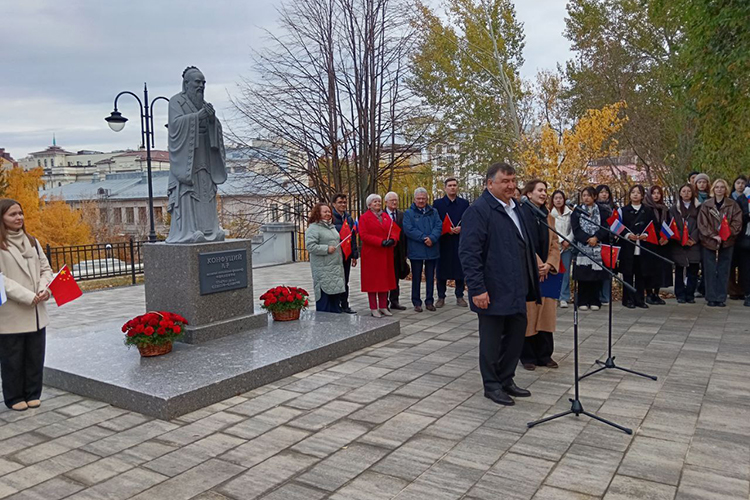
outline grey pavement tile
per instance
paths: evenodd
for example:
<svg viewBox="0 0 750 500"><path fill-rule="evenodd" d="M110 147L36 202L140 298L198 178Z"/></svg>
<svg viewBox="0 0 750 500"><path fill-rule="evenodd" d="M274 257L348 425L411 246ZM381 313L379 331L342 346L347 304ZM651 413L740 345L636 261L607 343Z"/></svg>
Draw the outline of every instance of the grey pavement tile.
<svg viewBox="0 0 750 500"><path fill-rule="evenodd" d="M500 491L510 499L517 500L527 500L532 498L554 466L554 462L535 457L531 457L512 453L507 453L493 466L469 492L469 496L473 496L477 498L490 498L492 494L497 495Z"/></svg>
<svg viewBox="0 0 750 500"><path fill-rule="evenodd" d="M104 482L81 491L68 498L71 500L125 500L169 478L148 470L136 468L114 477Z"/></svg>
<svg viewBox="0 0 750 500"><path fill-rule="evenodd" d="M393 498L410 483L405 480L373 472L366 471L351 482L338 490L329 498L332 500L389 500Z"/></svg>
<svg viewBox="0 0 750 500"><path fill-rule="evenodd" d="M274 429L220 456L220 459L240 465L246 468L250 468L293 445L307 437L309 433L301 430L283 426Z"/></svg>
<svg viewBox="0 0 750 500"><path fill-rule="evenodd" d="M414 398L409 398L401 396L388 395L366 406L349 416L352 420L359 420L376 424L380 424L388 420L411 406L418 400Z"/></svg>
<svg viewBox="0 0 750 500"><path fill-rule="evenodd" d="M341 386L333 384L329 384L309 392L303 395L285 402L285 406L306 410L317 408L338 398L351 391L351 388Z"/></svg>
<svg viewBox="0 0 750 500"><path fill-rule="evenodd" d="M13 459L25 465L30 465L41 461L64 453L68 451L108 437L115 433L112 431L95 426L92 426L37 445L25 449L15 454Z"/></svg>
<svg viewBox="0 0 750 500"><path fill-rule="evenodd" d="M251 500L259 497L270 490L277 487L319 461L314 457L293 452L283 452L255 466L219 487L219 491L228 497L244 500Z"/></svg>
<svg viewBox="0 0 750 500"><path fill-rule="evenodd" d="M626 453L619 470L618 474L672 485L676 486L679 482L682 469L689 444L672 441L668 441L641 436L637 436Z"/></svg>
<svg viewBox="0 0 750 500"><path fill-rule="evenodd" d="M0 441L28 432L43 428L59 422L65 420L66 416L53 411L38 414L29 418L10 423L5 423L0 421L0 430Z"/></svg>
<svg viewBox="0 0 750 500"><path fill-rule="evenodd" d="M327 404L315 410L300 416L289 422L288 425L312 431L318 431L358 410L362 408L362 404L354 403L346 401L339 401L337 400Z"/></svg>
<svg viewBox="0 0 750 500"><path fill-rule="evenodd" d="M245 468L215 459L211 459L173 478L163 482L135 496L132 500L161 500L165 499L174 500L187 500L222 483L243 472Z"/></svg>
<svg viewBox="0 0 750 500"><path fill-rule="evenodd" d="M133 465L138 466L144 463L152 460L177 449L175 445L169 445L155 441L150 440L115 454L113 456Z"/></svg>
<svg viewBox="0 0 750 500"><path fill-rule="evenodd" d="M697 427L711 431L727 432L741 435L750 436L750 406L735 403L736 401L729 400L720 403L714 402L704 401L698 420ZM750 386L746 378L743 384Z"/></svg>
<svg viewBox="0 0 750 500"><path fill-rule="evenodd" d="M4 486L8 486L18 491L29 488L65 473L73 469L81 467L98 460L98 456L78 450L73 450L66 453L42 461L35 464L13 472L0 478L0 491Z"/></svg>
<svg viewBox="0 0 750 500"><path fill-rule="evenodd" d="M379 379L367 383L343 396L341 399L352 402L364 404L369 404L391 393L403 385L401 382L397 382Z"/></svg>
<svg viewBox="0 0 750 500"><path fill-rule="evenodd" d="M164 421L154 420L110 436L85 446L84 450L105 457L134 446L143 442L162 435L178 427L177 425Z"/></svg>
<svg viewBox="0 0 750 500"><path fill-rule="evenodd" d="M347 420L342 420L306 438L295 445L291 449L295 451L316 457L323 458L339 450L369 431L370 427L360 422L355 422Z"/></svg>
<svg viewBox="0 0 750 500"><path fill-rule="evenodd" d="M182 446L189 444L209 435L227 428L245 419L246 417L226 412L221 412L209 416L163 434L159 436L159 440L168 444L172 444Z"/></svg>
<svg viewBox="0 0 750 500"><path fill-rule="evenodd" d="M261 498L264 500L321 500L328 497L329 492L324 491L307 486L293 483L288 483Z"/></svg>
<svg viewBox="0 0 750 500"><path fill-rule="evenodd" d="M677 493L676 500L744 500L750 497L750 485L748 481L724 476L714 471L692 466L685 466Z"/></svg>
<svg viewBox="0 0 750 500"><path fill-rule="evenodd" d="M58 500L69 496L81 490L84 486L68 479L57 477L44 482L7 498L7 500Z"/></svg>
<svg viewBox="0 0 750 500"><path fill-rule="evenodd" d="M533 500L596 500L602 497L587 495L576 491L572 491L551 487L552 486L543 485L533 497Z"/></svg>
<svg viewBox="0 0 750 500"><path fill-rule="evenodd" d="M220 433L216 433L198 441L169 453L143 465L144 467L170 477L180 474L195 466L224 453L245 443L246 440Z"/></svg>
<svg viewBox="0 0 750 500"><path fill-rule="evenodd" d="M555 469L543 484L566 490L570 490L596 497L603 495L616 471L623 456L621 452L573 444L560 461Z"/></svg>
<svg viewBox="0 0 750 500"><path fill-rule="evenodd" d="M443 461L464 467L470 467L485 470L492 466L521 436L510 432L483 427L479 427L460 442L445 455Z"/></svg>
<svg viewBox="0 0 750 500"><path fill-rule="evenodd" d="M388 448L396 448L426 427L435 421L435 418L406 411L395 416L378 427L364 435L360 440L360 442Z"/></svg>
<svg viewBox="0 0 750 500"><path fill-rule="evenodd" d="M398 448L372 467L372 470L391 476L398 477L410 481L416 479L457 445L457 442L437 437L425 435L418 435Z"/></svg>
<svg viewBox="0 0 750 500"><path fill-rule="evenodd" d="M642 500L671 500L675 497L676 487L652 482L640 479L617 475L613 480L603 500L631 500L635 499Z"/></svg>
<svg viewBox="0 0 750 500"><path fill-rule="evenodd" d="M229 411L247 416L252 416L278 406L291 399L299 396L299 393L284 389L277 389L248 400L246 402L233 406Z"/></svg>
<svg viewBox="0 0 750 500"><path fill-rule="evenodd" d="M483 475L484 471L473 468L468 468L440 461L431 467L399 493L395 498L399 500L411 500L421 498L450 499L458 499L465 495Z"/></svg>
<svg viewBox="0 0 750 500"><path fill-rule="evenodd" d="M297 481L324 490L333 492L366 470L389 452L381 448L356 443L333 454L296 479Z"/></svg>
<svg viewBox="0 0 750 500"><path fill-rule="evenodd" d="M494 413L494 409L490 410L484 410L468 407L458 406L426 428L423 433L452 440L460 440L467 436L490 419Z"/></svg>
<svg viewBox="0 0 750 500"><path fill-rule="evenodd" d="M434 417L440 417L451 411L454 408L462 403L467 399L472 396L473 392L461 392L443 388L437 391L413 405L410 409L411 411Z"/></svg>
<svg viewBox="0 0 750 500"><path fill-rule="evenodd" d="M223 430L223 432L237 436L244 439L252 439L274 428L278 427L303 414L302 410L295 409L282 406L277 406L253 417L247 418L234 425Z"/></svg>
<svg viewBox="0 0 750 500"><path fill-rule="evenodd" d="M750 454L748 450L750 446L750 438L741 435L698 429L695 434L690 444L685 463L717 471L723 475L743 480L750 480Z"/></svg>
<svg viewBox="0 0 750 500"><path fill-rule="evenodd" d="M80 468L67 472L66 476L88 487L108 479L133 468L135 465L122 460L116 456L112 456L97 461Z"/></svg>

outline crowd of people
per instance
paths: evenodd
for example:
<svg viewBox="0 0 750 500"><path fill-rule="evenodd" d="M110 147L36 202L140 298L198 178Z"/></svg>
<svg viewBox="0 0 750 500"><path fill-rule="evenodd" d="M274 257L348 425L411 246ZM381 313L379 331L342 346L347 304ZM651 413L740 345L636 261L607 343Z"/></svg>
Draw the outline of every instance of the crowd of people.
<svg viewBox="0 0 750 500"><path fill-rule="evenodd" d="M414 312L435 311L446 304L449 280L454 282L456 304L479 313L480 367L487 397L501 404L513 404L512 396L523 397L529 394L512 381L519 361L526 370L559 367L553 356L557 309L570 307L572 282L577 283L574 299L581 311L597 311L612 301L613 283L608 267L636 290L622 289L622 305L627 308L644 308L666 304L661 292L671 286L678 304L695 304L695 297L704 297L709 307L725 307L728 299L743 300L750 307L750 187L745 176L738 176L731 185L723 179L711 180L706 173L693 172L670 201L663 187L634 184L619 205L608 185L586 186L571 196L559 189L552 191L545 181L533 178L519 187L514 168L500 162L487 169L487 189L472 204L458 195L459 187L455 177L444 180L444 196L430 205L427 189L417 188L411 207L401 211L397 193L372 194L366 198L367 209L356 221L347 211L347 195L336 194L332 208L322 203L313 206L306 238L315 286L317 311L353 313L348 301L350 268L361 264L361 289L368 294L371 316L382 317L407 308L400 303L399 281L411 274L411 301ZM345 225L358 229L351 236L351 252L343 252L339 233ZM470 301L463 299L467 289Z"/></svg>

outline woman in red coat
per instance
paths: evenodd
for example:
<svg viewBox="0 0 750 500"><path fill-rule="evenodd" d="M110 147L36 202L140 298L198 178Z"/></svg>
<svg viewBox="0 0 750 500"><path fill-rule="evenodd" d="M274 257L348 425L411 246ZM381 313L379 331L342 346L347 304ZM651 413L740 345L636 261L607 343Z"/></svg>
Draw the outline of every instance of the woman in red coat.
<svg viewBox="0 0 750 500"><path fill-rule="evenodd" d="M388 292L396 287L394 267L394 247L398 239L394 232L399 230L386 212L382 210L382 198L376 194L372 194L367 197L366 202L368 209L358 220L359 236L362 243L361 254L361 285L363 293L367 291L372 317L392 316L387 306Z"/></svg>

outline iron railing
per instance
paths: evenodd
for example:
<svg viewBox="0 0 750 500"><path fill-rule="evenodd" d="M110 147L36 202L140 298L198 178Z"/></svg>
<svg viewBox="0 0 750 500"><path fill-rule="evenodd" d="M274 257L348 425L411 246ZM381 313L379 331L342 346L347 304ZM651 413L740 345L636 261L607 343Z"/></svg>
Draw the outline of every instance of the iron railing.
<svg viewBox="0 0 750 500"><path fill-rule="evenodd" d="M142 248L145 241L136 241L131 238L129 241L122 242L100 243L85 245L52 247L47 244L46 253L52 269L55 273L66 264L77 281L111 278L130 275L132 283L136 284L136 276L143 273L143 255Z"/></svg>

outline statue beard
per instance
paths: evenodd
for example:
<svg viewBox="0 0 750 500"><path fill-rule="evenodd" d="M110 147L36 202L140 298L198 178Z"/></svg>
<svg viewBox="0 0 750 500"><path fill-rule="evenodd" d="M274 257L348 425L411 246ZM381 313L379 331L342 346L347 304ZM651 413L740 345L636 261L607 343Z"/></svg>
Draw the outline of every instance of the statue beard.
<svg viewBox="0 0 750 500"><path fill-rule="evenodd" d="M205 103L203 93L198 90L191 90L187 89L187 95L190 100L198 110L202 109Z"/></svg>

